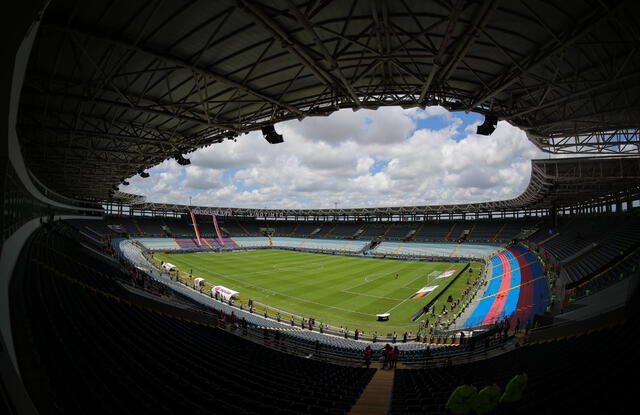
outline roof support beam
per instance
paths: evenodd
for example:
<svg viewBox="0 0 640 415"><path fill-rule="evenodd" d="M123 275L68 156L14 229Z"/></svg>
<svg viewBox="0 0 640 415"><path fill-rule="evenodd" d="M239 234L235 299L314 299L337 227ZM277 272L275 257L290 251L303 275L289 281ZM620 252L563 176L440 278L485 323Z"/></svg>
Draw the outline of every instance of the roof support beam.
<svg viewBox="0 0 640 415"><path fill-rule="evenodd" d="M533 52L522 59L519 65L512 66L496 78L488 92L477 99L466 110L472 110L497 95L516 82L529 74L534 70L544 65L551 59L569 47L582 37L589 33L601 22L606 19L622 4L620 2L616 7L605 10L594 8L581 19L577 21L573 26L565 30L563 34L557 36L553 36L547 43L540 48L536 48Z"/></svg>
<svg viewBox="0 0 640 415"><path fill-rule="evenodd" d="M111 87L104 85L101 90L112 92L123 98L129 105L131 109L145 109L152 107L171 109L175 111L176 117L181 113L191 113L198 116L201 121L207 123L209 127L226 129L230 130L237 131L237 127L233 121L222 118L212 118L204 112L195 110L191 107L183 108L184 104L168 101L164 101L146 96L136 98L126 95L124 91L119 90L115 86ZM79 83L73 80L51 77L48 81L51 89L57 83L56 87L68 92L72 88L76 90L81 89L87 94L87 100L93 100L94 98L88 96L92 92L86 83ZM46 82L44 75L29 73L29 80ZM55 95L58 93L49 89L46 93ZM34 82L34 89L39 89Z"/></svg>
<svg viewBox="0 0 640 415"><path fill-rule="evenodd" d="M125 121L112 117L108 119L93 115L48 110L48 114L56 117L56 119L68 117L69 118L78 118L83 122L87 124L94 129L97 134L101 132L107 132L111 128L115 129L121 132L125 132L127 136L135 137L139 140L145 140L149 142L161 141L166 142L184 139L183 135L173 129L168 129L152 127L138 123ZM59 125L53 126L49 125L35 117L31 116L34 121L39 123L42 128L58 128ZM31 111L43 111L44 107L30 106L24 106ZM147 138L141 134L154 137L155 138ZM22 125L29 125L20 123Z"/></svg>
<svg viewBox="0 0 640 415"><path fill-rule="evenodd" d="M321 82L329 87L335 92L336 87L336 83L332 76L324 69L319 65L315 61L306 47L302 45L298 42L290 38L288 34L270 17L264 13L261 9L251 2L244 0L237 0L239 7L245 11L255 21L262 26L275 37L282 42L282 47L299 61L303 65L313 73Z"/></svg>
<svg viewBox="0 0 640 415"><path fill-rule="evenodd" d="M603 89L622 82L633 80L640 77L640 71L618 78L609 80L605 82L599 83L597 85L581 90L575 92L538 106L534 107L529 107L526 109L502 118L507 120L519 117L539 110L545 108L574 100L575 98L582 97L591 93L592 92Z"/></svg>
<svg viewBox="0 0 640 415"><path fill-rule="evenodd" d="M31 124L27 125L22 125L21 128L24 131L36 131L40 132L47 131L54 133L63 134L81 139L104 138L109 138L118 140L120 142L124 141L141 145L156 146L162 148L171 146L161 139L152 139L130 135L112 133L114 132L98 131L84 130L46 126L44 125ZM121 148L120 151L126 151Z"/></svg>
<svg viewBox="0 0 640 415"><path fill-rule="evenodd" d="M156 110L151 108L136 106L132 106L121 102L100 98L93 98L78 94L66 93L59 91L43 91L50 96L53 95L76 100L83 102L90 102L107 105L111 107L125 109L149 114L177 119L186 122L191 122L206 127L213 127L227 129L233 129L233 126L221 124L210 124L203 120L196 118L164 111ZM40 93L43 92L36 89L31 89L32 92Z"/></svg>
<svg viewBox="0 0 640 415"><path fill-rule="evenodd" d="M348 92L351 98L359 107L361 104L356 92L341 70L339 64L327 49L323 42L315 31L308 19L300 12L298 8L291 0L287 0L287 2L289 9L294 15L298 21L313 38L316 45L321 51L326 60L329 64L332 72L336 75Z"/></svg>
<svg viewBox="0 0 640 415"><path fill-rule="evenodd" d="M425 100L428 92L435 77L441 66L441 62L444 52L448 45L452 33L457 23L458 18L462 11L462 6L463 0L458 0L454 5L450 15L444 38L443 39L438 50L437 54L433 60L431 70L418 98L418 102L422 104Z"/></svg>
<svg viewBox="0 0 640 415"><path fill-rule="evenodd" d="M301 116L305 114L302 111L295 107L269 96L256 91L248 86L232 80L227 77L201 65L195 65L182 59L162 53L101 34L75 28L71 27L66 27L50 24L45 24L40 27L51 29L62 32L66 32L85 36L126 49L145 54L174 65L189 69L206 77L210 78L263 100Z"/></svg>
<svg viewBox="0 0 640 415"><path fill-rule="evenodd" d="M456 69L461 60L465 57L470 47L472 46L478 31L483 29L487 21L497 6L499 0L486 0L488 1L483 1L470 26L464 33L464 34L457 42L456 48L453 53L450 60L445 66L440 77L442 82L444 82L450 77L452 72Z"/></svg>

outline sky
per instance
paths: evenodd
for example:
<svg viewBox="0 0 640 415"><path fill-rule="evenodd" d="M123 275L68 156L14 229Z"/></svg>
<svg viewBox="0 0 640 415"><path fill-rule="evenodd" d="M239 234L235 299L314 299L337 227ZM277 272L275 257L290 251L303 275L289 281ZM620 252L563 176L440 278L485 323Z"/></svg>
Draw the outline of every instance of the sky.
<svg viewBox="0 0 640 415"><path fill-rule="evenodd" d="M526 189L530 178L531 160L548 157L527 139L523 131L501 120L492 136L475 135L476 128L484 119L477 113L451 112L441 107L405 109L397 107L384 107L377 110L340 110L327 117L312 117L279 123L274 128L284 136L285 143L273 145L266 142L259 131L239 136L237 142L227 141L197 150L184 156L192 161L189 166L180 166L172 158L149 170L150 178L132 176L129 186L120 185L120 191L143 195L151 202L188 204L191 197L193 205L222 207L275 208L312 208L398 206L463 203L504 200L516 197Z"/></svg>

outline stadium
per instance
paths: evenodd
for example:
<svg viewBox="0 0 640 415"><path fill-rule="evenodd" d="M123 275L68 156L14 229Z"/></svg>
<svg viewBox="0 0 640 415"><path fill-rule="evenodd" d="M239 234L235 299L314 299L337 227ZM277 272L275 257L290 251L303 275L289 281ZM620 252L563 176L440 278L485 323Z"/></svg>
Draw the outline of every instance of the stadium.
<svg viewBox="0 0 640 415"><path fill-rule="evenodd" d="M637 289L640 272L640 4L634 1L324 0L120 1L31 0L18 3L6 15L3 78L7 134L3 161L0 344L2 410L8 414L129 413L196 414L457 414L626 413L634 408L640 302ZM521 160L500 160L507 129L520 138ZM306 154L315 170L298 167L293 153ZM374 127L382 115L395 123L377 136ZM482 145L452 154L449 145L473 142ZM334 127L361 124L355 138ZM514 183L523 185L517 194L495 190ZM242 190L224 199L230 182ZM377 151L376 156L358 157L364 147ZM182 184L190 180L197 192L188 193ZM395 171L392 185L379 179ZM456 194L464 180L472 191ZM202 167L205 157L218 175Z"/></svg>

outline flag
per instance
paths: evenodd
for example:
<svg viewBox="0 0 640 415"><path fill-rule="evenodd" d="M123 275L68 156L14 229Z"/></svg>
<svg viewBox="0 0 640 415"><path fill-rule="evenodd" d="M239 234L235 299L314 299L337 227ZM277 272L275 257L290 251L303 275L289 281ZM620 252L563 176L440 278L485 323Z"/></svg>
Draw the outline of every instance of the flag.
<svg viewBox="0 0 640 415"><path fill-rule="evenodd" d="M458 270L454 269L455 270L448 270L440 274L436 279L445 278L449 277L455 274Z"/></svg>
<svg viewBox="0 0 640 415"><path fill-rule="evenodd" d="M421 298L426 296L435 290L438 286L430 286L428 287L424 287L411 296L410 299L412 299Z"/></svg>

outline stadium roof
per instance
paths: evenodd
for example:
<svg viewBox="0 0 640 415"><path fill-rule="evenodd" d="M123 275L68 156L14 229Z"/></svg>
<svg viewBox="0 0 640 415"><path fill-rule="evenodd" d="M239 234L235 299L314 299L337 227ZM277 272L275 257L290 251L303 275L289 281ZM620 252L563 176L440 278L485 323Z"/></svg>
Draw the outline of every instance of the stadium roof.
<svg viewBox="0 0 640 415"><path fill-rule="evenodd" d="M166 159L280 121L318 115L325 116L341 108L377 108L381 106L423 107L432 105L493 115L525 130L530 140L545 151L557 153L640 153L640 62L638 58L640 2L582 0L550 1L353 1L250 0L216 1L143 1L103 0L67 2L53 0L48 7L41 22L25 78L17 126L29 168L47 188L66 196L100 201L111 198L116 187L125 179Z"/></svg>
<svg viewBox="0 0 640 415"><path fill-rule="evenodd" d="M564 159L532 160L532 173L529 185L522 195L511 200L449 205L436 205L393 207L319 209L263 209L196 206L191 207L197 213L208 214L265 217L312 216L378 216L401 215L420 215L440 213L472 213L506 211L526 209L545 209L597 204L601 201L614 202L640 196L640 157L621 156L583 157ZM131 204L135 209L177 212L187 212L190 207L185 205L154 203L136 203Z"/></svg>

